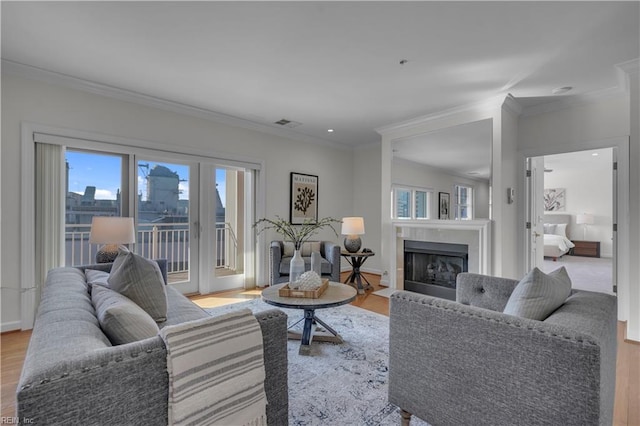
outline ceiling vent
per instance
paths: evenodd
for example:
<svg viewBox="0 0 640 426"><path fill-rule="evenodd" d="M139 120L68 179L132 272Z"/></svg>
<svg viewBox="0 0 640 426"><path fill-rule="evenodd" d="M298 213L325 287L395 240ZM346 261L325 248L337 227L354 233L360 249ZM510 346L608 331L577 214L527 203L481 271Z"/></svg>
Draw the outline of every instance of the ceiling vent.
<svg viewBox="0 0 640 426"><path fill-rule="evenodd" d="M273 123L275 124L284 127L288 128L292 128L300 126L303 123L293 121L286 119L283 118Z"/></svg>

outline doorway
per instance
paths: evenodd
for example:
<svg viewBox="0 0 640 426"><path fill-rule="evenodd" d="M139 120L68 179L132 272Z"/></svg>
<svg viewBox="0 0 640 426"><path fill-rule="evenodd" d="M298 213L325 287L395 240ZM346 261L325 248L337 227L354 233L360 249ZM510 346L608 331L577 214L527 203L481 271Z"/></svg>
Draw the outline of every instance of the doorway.
<svg viewBox="0 0 640 426"><path fill-rule="evenodd" d="M536 266L545 272L550 272L563 266L567 269L574 288L584 290L615 294L617 287L617 245L615 227L617 220L616 210L617 200L617 149L610 147L527 158L528 178L527 192L529 200L527 224L530 228L528 238L530 269Z"/></svg>

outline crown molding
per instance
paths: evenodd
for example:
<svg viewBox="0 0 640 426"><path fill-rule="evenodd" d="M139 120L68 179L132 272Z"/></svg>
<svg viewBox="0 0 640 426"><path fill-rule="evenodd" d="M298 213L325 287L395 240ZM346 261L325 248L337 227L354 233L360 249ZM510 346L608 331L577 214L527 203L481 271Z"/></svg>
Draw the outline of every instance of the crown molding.
<svg viewBox="0 0 640 426"><path fill-rule="evenodd" d="M524 109L513 95L509 94L504 99L503 107L508 110L512 112L518 116L521 115Z"/></svg>
<svg viewBox="0 0 640 426"><path fill-rule="evenodd" d="M611 88L579 95L567 96L562 96L555 100L541 104L528 107L523 109L522 116L530 116L557 111L602 100L611 99L628 96L627 91L619 87Z"/></svg>
<svg viewBox="0 0 640 426"><path fill-rule="evenodd" d="M486 100L455 107L434 113L422 116L376 128L374 130L380 134L385 135L418 126L437 119L446 118L458 114L482 109L490 110L499 107L504 103L506 95L501 94Z"/></svg>
<svg viewBox="0 0 640 426"><path fill-rule="evenodd" d="M2 59L1 70L5 73L40 81L54 85L61 86L115 99L211 121L232 126L256 131L307 143L318 144L330 147L349 151L353 149L350 145L306 135L293 130L276 128L269 125L178 102L160 98L84 79L5 59Z"/></svg>

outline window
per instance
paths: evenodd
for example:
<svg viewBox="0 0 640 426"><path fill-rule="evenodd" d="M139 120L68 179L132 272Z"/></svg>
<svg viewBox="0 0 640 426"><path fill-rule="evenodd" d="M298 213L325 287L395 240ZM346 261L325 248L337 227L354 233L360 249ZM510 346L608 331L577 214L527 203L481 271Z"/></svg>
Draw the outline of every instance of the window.
<svg viewBox="0 0 640 426"><path fill-rule="evenodd" d="M473 188L468 186L459 185L455 185L454 202L454 212L456 220L469 220L473 219Z"/></svg>
<svg viewBox="0 0 640 426"><path fill-rule="evenodd" d="M409 188L397 187L393 189L394 210L391 215L395 219L429 219L429 214L431 199L431 191L426 189L418 188Z"/></svg>

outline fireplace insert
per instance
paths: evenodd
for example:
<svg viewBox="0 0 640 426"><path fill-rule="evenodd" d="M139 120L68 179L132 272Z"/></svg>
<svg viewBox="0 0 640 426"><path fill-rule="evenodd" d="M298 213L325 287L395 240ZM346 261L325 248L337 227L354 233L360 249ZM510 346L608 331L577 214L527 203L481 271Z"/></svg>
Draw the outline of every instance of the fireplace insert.
<svg viewBox="0 0 640 426"><path fill-rule="evenodd" d="M404 289L432 296L451 300L455 300L456 284L456 278L459 273L468 271L468 245L458 244L418 241L406 240L404 244Z"/></svg>

